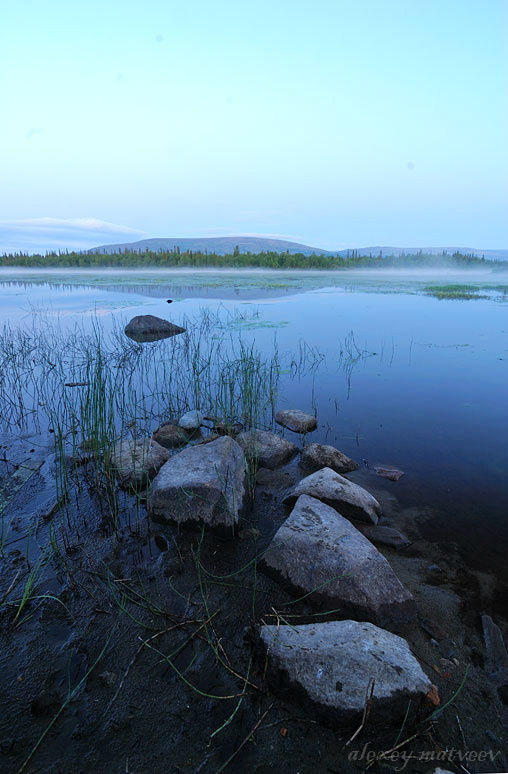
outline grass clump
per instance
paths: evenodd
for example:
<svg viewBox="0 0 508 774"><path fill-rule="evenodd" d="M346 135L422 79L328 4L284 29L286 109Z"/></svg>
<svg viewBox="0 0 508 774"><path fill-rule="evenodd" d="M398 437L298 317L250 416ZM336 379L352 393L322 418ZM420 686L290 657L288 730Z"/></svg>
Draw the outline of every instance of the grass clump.
<svg viewBox="0 0 508 774"><path fill-rule="evenodd" d="M450 285L434 286L427 286L424 288L424 292L440 300L447 299L468 300L486 298L487 296L479 294L480 287L474 285L460 284L448 284Z"/></svg>

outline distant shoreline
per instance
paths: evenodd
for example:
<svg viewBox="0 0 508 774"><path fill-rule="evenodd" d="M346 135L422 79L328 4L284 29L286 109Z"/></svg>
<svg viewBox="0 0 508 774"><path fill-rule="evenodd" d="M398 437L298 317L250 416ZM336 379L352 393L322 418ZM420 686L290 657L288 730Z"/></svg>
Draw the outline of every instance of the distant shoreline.
<svg viewBox="0 0 508 774"><path fill-rule="evenodd" d="M420 252L400 255L359 255L355 250L345 256L314 254L310 255L273 252L220 254L188 251L182 252L178 249L169 251L149 251L143 252L128 250L122 252L54 253L46 255L12 254L0 256L0 267L36 268L95 269L101 268L144 269L237 269L330 270L339 271L365 268L382 270L427 268L434 269L454 269L485 268L503 271L508 262L488 259L476 255L459 253L438 255Z"/></svg>

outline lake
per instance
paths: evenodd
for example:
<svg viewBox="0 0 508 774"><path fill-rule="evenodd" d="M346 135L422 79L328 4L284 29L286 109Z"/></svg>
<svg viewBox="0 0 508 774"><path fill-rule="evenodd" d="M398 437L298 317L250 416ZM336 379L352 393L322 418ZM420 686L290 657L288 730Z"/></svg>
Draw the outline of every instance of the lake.
<svg viewBox="0 0 508 774"><path fill-rule="evenodd" d="M311 440L333 444L371 471L376 464L393 464L407 473L397 484L385 482L403 507L426 506L427 516L419 526L427 538L459 550L468 566L506 579L507 514L508 428L508 309L506 293L499 290L503 275L393 272L330 272L192 271L32 271L4 270L0 279L0 322L24 328L38 312L66 327L96 319L107 329L115 319L123 324L136 314L153 314L179 322L204 308L240 314L231 327L263 352L272 352L274 345L291 360L299 357L303 346L312 352L312 366L297 378L281 373L277 407L297 407L317 413L318 427ZM430 297L424 287L475 282L482 297L464 300Z"/></svg>

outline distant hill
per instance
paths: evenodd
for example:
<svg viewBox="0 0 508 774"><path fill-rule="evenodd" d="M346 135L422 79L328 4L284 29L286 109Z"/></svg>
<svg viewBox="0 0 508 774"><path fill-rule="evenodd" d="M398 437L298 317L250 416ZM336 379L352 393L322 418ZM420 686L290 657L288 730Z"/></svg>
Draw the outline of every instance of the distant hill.
<svg viewBox="0 0 508 774"><path fill-rule="evenodd" d="M233 236L226 237L178 238L151 238L128 243L102 245L85 252L90 253L115 253L126 250L143 252L147 251L170 251L178 248L182 251L207 252L221 255L232 254L237 246L241 253L254 253L269 252L311 255L345 256L354 249L326 250L286 240L263 237ZM474 254L480 257L484 255L487 260L495 260L508 261L508 249L486 249L454 246L417 248L413 247L370 246L362 248L354 248L358 256L379 255L380 251L385 256L422 253L430 255L438 255L445 252L451 255L456 252L466 255Z"/></svg>
<svg viewBox="0 0 508 774"><path fill-rule="evenodd" d="M114 253L125 250L143 251L147 250L156 252L172 250L178 247L181 251L208 252L223 255L233 253L237 245L241 253L275 252L310 255L315 254L335 255L337 253L289 241L262 237L233 236L231 237L175 238L157 238L145 239L130 243L103 245L86 252Z"/></svg>

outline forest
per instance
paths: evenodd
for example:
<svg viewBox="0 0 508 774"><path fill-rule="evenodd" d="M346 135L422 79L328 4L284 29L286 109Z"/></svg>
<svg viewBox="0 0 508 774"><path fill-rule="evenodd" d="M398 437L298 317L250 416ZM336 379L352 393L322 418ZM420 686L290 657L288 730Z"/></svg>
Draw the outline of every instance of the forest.
<svg viewBox="0 0 508 774"><path fill-rule="evenodd" d="M356 249L334 256L319 254L309 255L273 252L243 253L237 249L231 254L223 255L209 252L181 251L178 247L170 251L142 251L126 250L110 253L92 251L82 252L51 252L44 255L36 254L17 253L0 255L0 266L34 267L99 268L122 267L130 268L143 267L164 268L177 267L250 268L277 269L317 269L322 270L358 268L462 267L478 267L501 268L506 264L498 261L490 261L472 254L453 253L429 254L421 251L412 254L392 255L360 255Z"/></svg>

